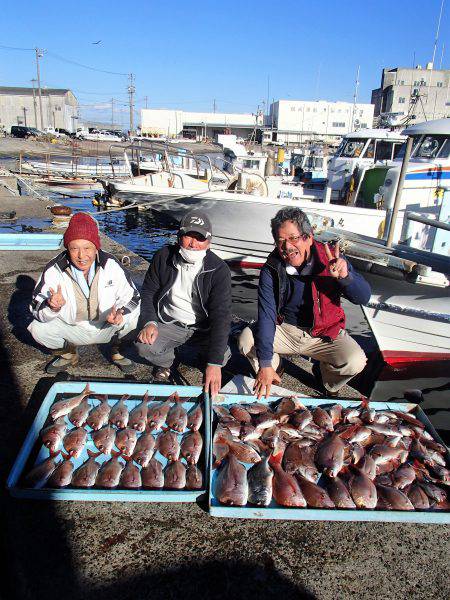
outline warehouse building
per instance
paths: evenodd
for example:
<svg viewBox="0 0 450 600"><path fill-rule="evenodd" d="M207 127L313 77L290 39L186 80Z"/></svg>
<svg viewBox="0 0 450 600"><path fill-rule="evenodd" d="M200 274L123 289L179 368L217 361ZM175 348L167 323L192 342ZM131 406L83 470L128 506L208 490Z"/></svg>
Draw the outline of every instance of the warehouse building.
<svg viewBox="0 0 450 600"><path fill-rule="evenodd" d="M218 134L232 134L245 139L251 135L256 128L261 128L263 123L263 116L254 114L203 112L187 112L179 110L159 109L141 109L141 135L149 137L166 137L170 138L181 136L198 140L204 138L216 139Z"/></svg>
<svg viewBox="0 0 450 600"><path fill-rule="evenodd" d="M309 141L322 141L330 143L337 141L348 132L365 128L371 128L373 123L374 105L365 103L332 102L324 101L279 100L271 104L269 114L266 118L266 128L272 130L272 140L289 144L297 144Z"/></svg>
<svg viewBox="0 0 450 600"><path fill-rule="evenodd" d="M41 100L39 97L38 90L34 88L10 87L0 87L0 128L9 132L12 125L21 125L43 129L47 127L62 128L75 132L78 116L78 102L73 93L68 89L41 88Z"/></svg>

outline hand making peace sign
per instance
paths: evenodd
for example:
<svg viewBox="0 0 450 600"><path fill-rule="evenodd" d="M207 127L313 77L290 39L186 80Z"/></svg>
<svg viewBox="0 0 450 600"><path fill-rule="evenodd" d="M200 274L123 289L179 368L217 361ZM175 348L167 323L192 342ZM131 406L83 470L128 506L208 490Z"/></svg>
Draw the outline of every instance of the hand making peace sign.
<svg viewBox="0 0 450 600"><path fill-rule="evenodd" d="M49 289L50 296L47 301L48 305L52 311L57 312L64 306L66 302L62 293L60 284L59 283L56 292L51 286Z"/></svg>
<svg viewBox="0 0 450 600"><path fill-rule="evenodd" d="M329 244L325 244L325 250L327 257L329 261L329 271L331 276L338 279L342 279L348 276L348 268L346 260L340 257L339 247L339 243L335 243L334 254L328 245Z"/></svg>

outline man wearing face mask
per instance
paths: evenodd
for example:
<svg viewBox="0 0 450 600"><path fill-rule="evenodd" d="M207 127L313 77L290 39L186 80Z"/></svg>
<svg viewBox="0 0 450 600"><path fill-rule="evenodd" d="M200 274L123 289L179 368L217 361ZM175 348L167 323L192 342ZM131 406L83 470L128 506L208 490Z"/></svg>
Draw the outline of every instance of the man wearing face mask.
<svg viewBox="0 0 450 600"><path fill-rule="evenodd" d="M231 275L226 263L210 250L212 227L207 215L203 211L195 210L183 216L178 234L178 244L165 246L155 254L145 277L141 293L141 312L139 326L141 330L136 343L139 354L156 367L153 381L168 382L171 378L171 367L175 358L174 349L189 341L189 345L197 348L205 362L204 382L205 390L213 395L217 394L221 386L221 367L225 365L231 355L227 344L231 319Z"/></svg>

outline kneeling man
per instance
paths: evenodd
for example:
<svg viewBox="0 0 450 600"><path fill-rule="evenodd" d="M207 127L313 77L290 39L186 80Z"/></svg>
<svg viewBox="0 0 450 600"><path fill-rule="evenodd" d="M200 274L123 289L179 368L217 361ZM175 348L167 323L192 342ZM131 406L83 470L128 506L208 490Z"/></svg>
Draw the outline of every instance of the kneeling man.
<svg viewBox="0 0 450 600"><path fill-rule="evenodd" d="M320 390L328 395L336 395L344 384L357 374L362 371L366 363L366 356L358 344L345 330L345 314L341 304L341 296L356 304L366 304L370 297L370 286L339 253L338 246L332 249L314 239L312 227L305 213L297 208L283 208L270 221L276 248L270 255L261 271L258 290L258 320L253 329L245 328L239 339L240 352L248 357L256 373L255 390L259 399L262 395L269 396L271 384L281 382L276 370L280 367L280 356L303 355L311 357L319 362L318 368L313 368Z"/></svg>
<svg viewBox="0 0 450 600"><path fill-rule="evenodd" d="M57 355L46 367L47 373L58 373L78 364L77 346L112 343L111 359L124 373L131 373L135 367L134 363L122 355L119 350L119 340L136 328L139 316L140 296L134 284L119 262L111 255L101 250L98 223L87 213L77 213L71 219L64 236L64 245L66 249L47 264L34 290L30 308L34 318L28 328L34 339Z"/></svg>
<svg viewBox="0 0 450 600"><path fill-rule="evenodd" d="M171 367L175 357L174 350L186 342L205 364L204 377L204 389L212 395L217 394L221 386L221 367L225 365L231 355L228 345L228 340L231 317L231 275L227 264L210 250L212 231L211 224L206 214L195 209L184 216L181 222L176 245L166 245L155 254L146 275L141 292L142 302L140 324L137 346L140 356L156 366L154 381L167 382L171 377Z"/></svg>

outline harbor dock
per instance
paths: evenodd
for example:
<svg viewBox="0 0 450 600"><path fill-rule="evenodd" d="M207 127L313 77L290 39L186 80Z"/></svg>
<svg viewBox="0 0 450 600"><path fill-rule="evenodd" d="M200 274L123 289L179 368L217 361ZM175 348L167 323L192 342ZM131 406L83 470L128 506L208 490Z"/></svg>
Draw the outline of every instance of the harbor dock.
<svg viewBox="0 0 450 600"><path fill-rule="evenodd" d="M26 328L30 318L28 307L34 285L44 266L57 253L53 251L0 251L0 348L2 401L0 411L2 422L1 455L3 556L4 574L0 596L6 600L74 599L134 599L269 598L330 600L349 598L443 598L448 596L450 541L450 526L389 523L364 523L264 521L213 518L208 515L206 499L195 504L172 504L40 501L16 499L7 494L4 483L43 398L56 379L43 371L49 358L33 341ZM126 376L110 363L103 348L87 347L81 350L80 365L67 373L73 379L123 380ZM0 213L15 211L17 222L22 218L48 218L47 201L31 196L14 196L9 189L0 186ZM146 261L103 234L102 247L119 258L129 257L129 268L136 283L140 287L148 265ZM296 358L283 377L282 386L304 395L319 396L298 374L308 374L309 363ZM201 372L196 368L180 364L180 381L192 385L201 385ZM149 381L150 367L140 363L133 379L140 382ZM237 357L226 377L234 376L243 364ZM358 392L346 387L345 396L354 398Z"/></svg>

